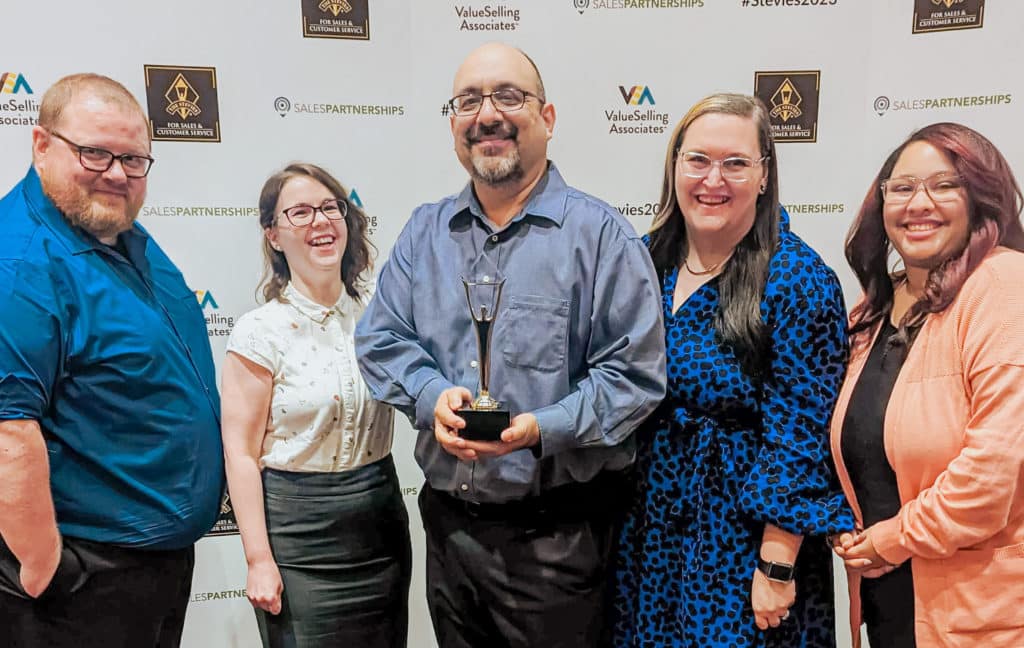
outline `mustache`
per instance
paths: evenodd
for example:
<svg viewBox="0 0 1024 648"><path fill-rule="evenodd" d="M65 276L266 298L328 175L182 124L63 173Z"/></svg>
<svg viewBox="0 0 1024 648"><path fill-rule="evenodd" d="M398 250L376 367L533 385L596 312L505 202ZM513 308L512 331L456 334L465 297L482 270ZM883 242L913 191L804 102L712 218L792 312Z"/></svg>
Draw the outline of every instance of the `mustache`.
<svg viewBox="0 0 1024 648"><path fill-rule="evenodd" d="M503 138L515 138L518 134L518 128L507 122L492 124L476 124L467 129L465 136L467 144L471 145L479 142L484 137L492 137L497 136Z"/></svg>

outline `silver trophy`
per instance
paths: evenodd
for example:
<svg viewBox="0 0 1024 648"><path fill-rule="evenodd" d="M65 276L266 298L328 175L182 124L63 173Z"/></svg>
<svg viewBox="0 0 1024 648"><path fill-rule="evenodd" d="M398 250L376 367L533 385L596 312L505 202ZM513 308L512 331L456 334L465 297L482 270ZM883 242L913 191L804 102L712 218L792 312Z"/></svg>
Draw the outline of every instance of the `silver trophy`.
<svg viewBox="0 0 1024 648"><path fill-rule="evenodd" d="M459 433L463 438L475 440L498 441L502 431L510 425L510 411L491 395L489 380L491 339L505 279L494 269L468 279L462 277L468 303L476 334L479 360L479 392L468 407L459 410L458 415L466 421L466 427Z"/></svg>

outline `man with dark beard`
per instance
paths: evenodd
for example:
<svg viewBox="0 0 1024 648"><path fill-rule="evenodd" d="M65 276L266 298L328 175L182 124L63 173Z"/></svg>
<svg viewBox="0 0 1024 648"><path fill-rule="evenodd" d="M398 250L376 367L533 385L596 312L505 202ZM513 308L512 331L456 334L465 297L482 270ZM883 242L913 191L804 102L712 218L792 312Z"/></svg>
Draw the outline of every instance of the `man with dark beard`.
<svg viewBox="0 0 1024 648"><path fill-rule="evenodd" d="M178 646L191 586L194 544L215 522L224 485L214 368L202 312L178 270L135 219L143 203L151 160L147 119L137 101L121 84L100 75L80 74L60 79L42 98L38 125L32 129L33 164L25 178L0 201L0 372L0 645L10 647L138 648Z"/></svg>
<svg viewBox="0 0 1024 648"><path fill-rule="evenodd" d="M428 479L419 500L426 533L428 602L440 648L490 646L582 648L598 645L601 632L605 571L618 504L626 494L624 473L634 459L633 430L665 395L664 350L659 283L642 241L614 208L567 185L545 154L556 118L535 65L521 50L493 43L472 52L455 75L451 123L456 152L472 180L460 194L417 208L397 241L379 279L376 295L356 329L357 355L373 395L407 413L418 431L416 456ZM458 410L470 401L478 381L477 345L461 278L489 268L506 279L491 342L490 382L496 395L509 406L513 419L498 441L473 441L459 435L466 425Z"/></svg>

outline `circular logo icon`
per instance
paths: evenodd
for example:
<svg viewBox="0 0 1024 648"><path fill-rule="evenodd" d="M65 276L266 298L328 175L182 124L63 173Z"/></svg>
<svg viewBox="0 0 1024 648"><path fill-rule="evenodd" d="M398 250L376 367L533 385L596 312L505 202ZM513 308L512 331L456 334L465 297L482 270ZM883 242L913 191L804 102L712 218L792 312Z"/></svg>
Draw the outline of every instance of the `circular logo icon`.
<svg viewBox="0 0 1024 648"><path fill-rule="evenodd" d="M891 104L889 98L885 96L880 96L875 99L873 105L874 109L880 117L882 115L890 108Z"/></svg>
<svg viewBox="0 0 1024 648"><path fill-rule="evenodd" d="M579 12L581 14L583 13L584 9L588 8L590 3L589 0L573 0L573 5Z"/></svg>
<svg viewBox="0 0 1024 648"><path fill-rule="evenodd" d="M286 97L280 96L282 97L277 97L274 101L274 108L283 118L291 109L291 103Z"/></svg>

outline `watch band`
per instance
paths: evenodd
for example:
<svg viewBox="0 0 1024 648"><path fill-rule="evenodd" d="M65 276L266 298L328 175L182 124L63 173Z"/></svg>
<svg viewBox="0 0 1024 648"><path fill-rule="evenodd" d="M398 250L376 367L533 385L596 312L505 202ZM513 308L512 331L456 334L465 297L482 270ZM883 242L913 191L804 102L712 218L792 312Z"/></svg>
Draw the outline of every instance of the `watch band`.
<svg viewBox="0 0 1024 648"><path fill-rule="evenodd" d="M795 566L792 564L769 561L767 561L758 556L757 563L757 569L769 580L783 583L787 583L793 580L795 575Z"/></svg>

